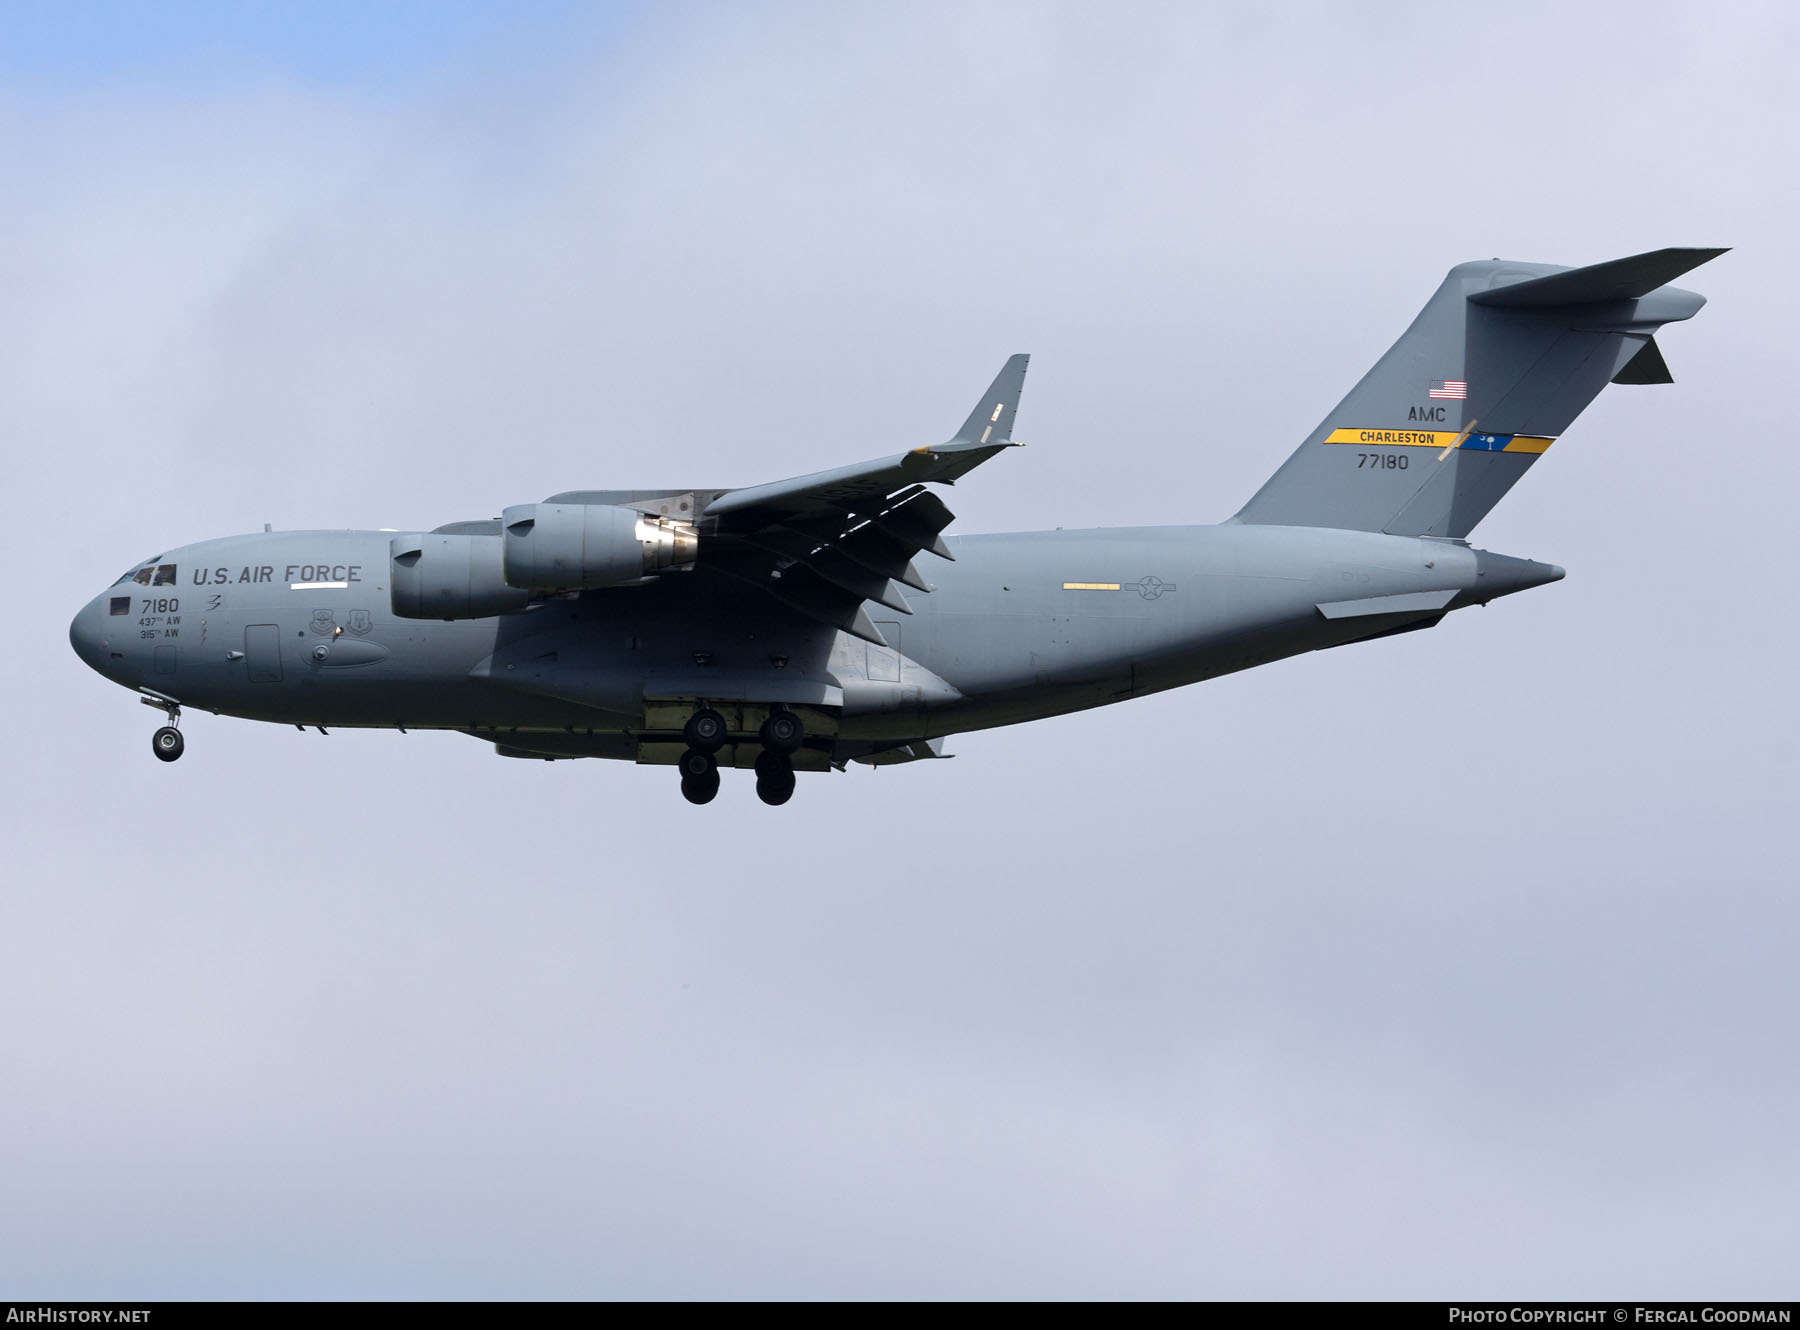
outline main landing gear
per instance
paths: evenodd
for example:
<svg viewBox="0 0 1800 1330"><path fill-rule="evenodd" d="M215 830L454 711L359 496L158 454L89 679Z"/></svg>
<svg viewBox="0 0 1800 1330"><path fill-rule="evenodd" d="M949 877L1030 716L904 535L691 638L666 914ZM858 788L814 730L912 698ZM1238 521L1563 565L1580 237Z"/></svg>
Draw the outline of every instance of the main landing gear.
<svg viewBox="0 0 1800 1330"><path fill-rule="evenodd" d="M784 756L792 754L801 747L804 737L803 725L799 716L789 711L776 711L771 713L759 730L759 741L766 752Z"/></svg>
<svg viewBox="0 0 1800 1330"><path fill-rule="evenodd" d="M787 755L765 752L756 759L756 793L765 804L776 806L786 803L792 795L795 787L795 775L791 760Z"/></svg>
<svg viewBox="0 0 1800 1330"><path fill-rule="evenodd" d="M691 751L707 755L715 754L728 737L727 723L721 714L709 708L702 708L691 716L684 727L683 736Z"/></svg>
<svg viewBox="0 0 1800 1330"><path fill-rule="evenodd" d="M802 719L792 711L772 711L757 733L762 751L755 763L756 791L762 802L774 806L785 804L793 795L796 777L791 756L803 746L805 735ZM720 780L716 754L729 739L729 728L724 716L708 707L694 712L682 730L688 747L679 760L682 795L693 804L710 803L718 792Z"/></svg>
<svg viewBox="0 0 1800 1330"><path fill-rule="evenodd" d="M696 804L707 804L717 795L720 779L716 760L712 753L690 747L682 756L678 763L681 774L681 792L689 802Z"/></svg>
<svg viewBox="0 0 1800 1330"><path fill-rule="evenodd" d="M717 795L720 779L715 755L728 738L728 728L724 717L711 708L702 708L694 713L685 724L682 735L689 746L679 761L682 794L690 803L707 804Z"/></svg>

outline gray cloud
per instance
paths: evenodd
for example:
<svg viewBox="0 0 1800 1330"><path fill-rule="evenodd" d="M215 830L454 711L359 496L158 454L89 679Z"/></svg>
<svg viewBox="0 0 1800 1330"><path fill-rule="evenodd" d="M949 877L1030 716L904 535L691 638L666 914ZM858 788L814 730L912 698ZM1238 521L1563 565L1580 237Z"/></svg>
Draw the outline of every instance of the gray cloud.
<svg viewBox="0 0 1800 1330"><path fill-rule="evenodd" d="M1797 465L1779 430L1794 279L1784 255L1794 176L1769 150L1796 121L1786 13L1726 8L1700 33L1672 7L1521 8L1505 26L1441 11L992 8L969 11L696 8L520 66L475 69L393 98L294 85L37 101L0 90L0 419L15 526L7 883L0 895L1 1284L17 1296L1779 1296L1791 1291L1793 1143L1795 652L1781 558ZM952 741L956 762L812 780L778 813L733 787L702 811L653 769L505 762L460 736L296 732L193 716L187 760L163 769L145 751L151 717L67 652L68 616L132 558L205 535L277 526L429 526L581 485L753 483L943 437L1007 352L1036 352L1019 432L1030 444L957 488L960 530L1218 520L1229 515L1400 331L1449 264L1489 253L1579 264L1669 243L1739 246L1691 279L1713 304L1662 339L1677 385L1609 391L1477 533L1486 546L1567 564L1569 581L1414 634L1080 716Z"/></svg>

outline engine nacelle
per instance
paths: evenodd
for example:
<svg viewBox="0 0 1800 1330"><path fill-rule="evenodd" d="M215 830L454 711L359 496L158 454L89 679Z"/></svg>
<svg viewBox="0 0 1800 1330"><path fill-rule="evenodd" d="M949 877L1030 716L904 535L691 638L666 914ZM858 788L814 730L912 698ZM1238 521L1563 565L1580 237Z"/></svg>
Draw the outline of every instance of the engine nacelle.
<svg viewBox="0 0 1800 1330"><path fill-rule="evenodd" d="M502 516L504 581L514 587L546 592L596 589L640 581L651 574L692 569L697 558L698 536L692 523L647 515L632 509L613 505L531 504L506 508Z"/></svg>
<svg viewBox="0 0 1800 1330"><path fill-rule="evenodd" d="M503 540L494 536L429 534L396 536L390 543L393 611L399 617L419 619L459 619L488 617L521 609L532 599L529 590L508 585L503 574Z"/></svg>

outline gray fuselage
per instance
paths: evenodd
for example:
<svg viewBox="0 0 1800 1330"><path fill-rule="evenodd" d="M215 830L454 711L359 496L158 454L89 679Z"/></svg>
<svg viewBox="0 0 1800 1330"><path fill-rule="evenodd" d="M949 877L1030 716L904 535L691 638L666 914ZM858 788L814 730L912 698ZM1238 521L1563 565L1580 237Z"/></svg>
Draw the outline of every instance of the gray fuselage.
<svg viewBox="0 0 1800 1330"><path fill-rule="evenodd" d="M390 532L263 532L174 548L90 601L71 624L71 643L86 663L115 682L219 714L287 724L457 729L533 754L671 760L681 707L726 700L807 708L811 743L834 763L957 732L1028 721L1179 686L1289 656L1436 622L1445 612L1559 578L1561 568L1476 551L1460 543L1326 528L1232 525L1033 532L951 538L954 562L931 561L932 592L907 592L912 615L868 605L886 647L807 621L705 565L640 585L545 599L518 613L451 621L396 617L390 604Z"/></svg>

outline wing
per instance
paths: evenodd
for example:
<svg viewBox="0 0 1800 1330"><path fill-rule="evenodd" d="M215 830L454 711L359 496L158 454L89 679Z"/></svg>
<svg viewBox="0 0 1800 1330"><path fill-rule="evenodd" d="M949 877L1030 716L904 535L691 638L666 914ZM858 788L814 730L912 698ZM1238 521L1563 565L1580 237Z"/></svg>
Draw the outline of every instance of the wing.
<svg viewBox="0 0 1800 1330"><path fill-rule="evenodd" d="M940 535L955 516L926 485L952 483L1014 442L1010 436L1029 356L1012 355L958 433L945 444L779 482L717 493L702 509L699 565L755 587L797 612L876 643L883 642L862 607L869 600L910 615L901 586L930 591L911 560L924 550L946 559L954 557Z"/></svg>

